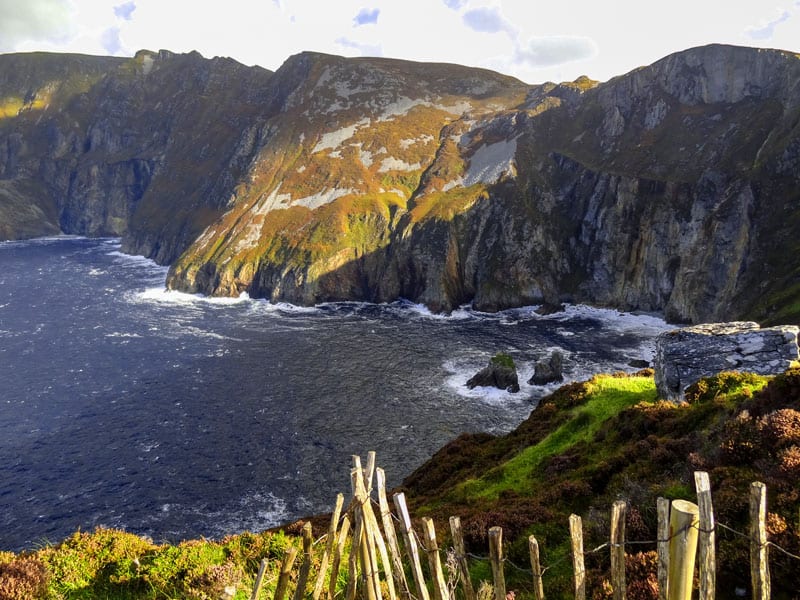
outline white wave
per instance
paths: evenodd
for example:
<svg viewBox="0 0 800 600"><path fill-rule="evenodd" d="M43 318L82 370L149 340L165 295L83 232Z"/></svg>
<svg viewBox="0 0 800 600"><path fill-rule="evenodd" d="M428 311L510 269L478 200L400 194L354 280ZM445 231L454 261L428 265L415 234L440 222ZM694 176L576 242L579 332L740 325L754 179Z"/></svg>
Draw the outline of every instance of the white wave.
<svg viewBox="0 0 800 600"><path fill-rule="evenodd" d="M162 303L176 305L186 305L207 304L224 306L229 305L237 305L253 301L247 293L243 292L237 297L218 297L208 296L201 294L191 294L161 287L163 288L149 288L141 292L134 294L135 299L142 301Z"/></svg>

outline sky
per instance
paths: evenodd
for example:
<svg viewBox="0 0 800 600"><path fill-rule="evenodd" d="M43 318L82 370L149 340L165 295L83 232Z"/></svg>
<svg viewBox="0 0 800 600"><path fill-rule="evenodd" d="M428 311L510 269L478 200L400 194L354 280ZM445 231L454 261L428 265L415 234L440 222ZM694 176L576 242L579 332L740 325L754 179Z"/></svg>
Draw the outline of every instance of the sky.
<svg viewBox="0 0 800 600"><path fill-rule="evenodd" d="M0 0L0 53L38 51L69 52L102 55L132 56L139 49L185 52L196 50L206 57L227 56L245 64L276 70L288 56L307 50L347 56L378 56L428 62L448 62L492 69L531 83L572 80L584 74L601 82L684 49L710 43L720 43L800 51L800 0L493 0Z"/></svg>

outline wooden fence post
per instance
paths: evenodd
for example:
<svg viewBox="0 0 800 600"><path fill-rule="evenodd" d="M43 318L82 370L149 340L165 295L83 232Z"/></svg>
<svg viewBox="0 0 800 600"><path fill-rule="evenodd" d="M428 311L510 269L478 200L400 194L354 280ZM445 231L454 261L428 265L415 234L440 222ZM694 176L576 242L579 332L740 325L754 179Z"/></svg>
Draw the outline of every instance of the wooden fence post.
<svg viewBox="0 0 800 600"><path fill-rule="evenodd" d="M449 519L450 528L453 541L453 546L455 551L461 577L464 583L465 600L476 600L476 594L470 578L469 568L461 525L460 518L452 515Z"/></svg>
<svg viewBox="0 0 800 600"><path fill-rule="evenodd" d="M750 563L752 587L752 599L757 600L769 600L771 592L771 585L768 558L768 550L766 524L767 508L766 485L760 482L752 482L750 490Z"/></svg>
<svg viewBox="0 0 800 600"><path fill-rule="evenodd" d="M532 534L529 538L529 544L530 558L533 576L533 590L535 600L544 600L544 594L542 578L542 573L540 559L540 555L538 542Z"/></svg>
<svg viewBox="0 0 800 600"><path fill-rule="evenodd" d="M690 600L693 584L693 579L698 533L697 529L699 509L696 504L683 500L673 500L671 504L669 527L669 570L667 590L669 600Z"/></svg>
<svg viewBox="0 0 800 600"><path fill-rule="evenodd" d="M611 564L611 580L614 600L626 600L625 559L625 525L626 503L625 501L620 500L615 502L612 507L611 520L610 550Z"/></svg>
<svg viewBox="0 0 800 600"><path fill-rule="evenodd" d="M393 517L388 502L386 494L386 480L383 468L376 468L376 479L380 513L392 564L392 575L401 594L406 600L410 599L410 592L404 569L396 532L393 521Z"/></svg>
<svg viewBox="0 0 800 600"><path fill-rule="evenodd" d="M658 558L657 569L658 591L658 600L667 600L668 596L669 551L669 547L670 527L669 523L670 501L660 496L657 500L657 514L658 518L657 533L657 554Z"/></svg>
<svg viewBox="0 0 800 600"><path fill-rule="evenodd" d="M428 557L431 576L433 580L434 600L449 600L449 593L446 580L443 571L436 536L434 523L432 519L426 517L422 518L423 536L425 539L425 547Z"/></svg>
<svg viewBox="0 0 800 600"><path fill-rule="evenodd" d="M494 584L494 596L495 600L506 600L506 587L504 575L503 564L504 558L502 542L502 527L491 527L488 532L489 544L489 552Z"/></svg>
<svg viewBox="0 0 800 600"><path fill-rule="evenodd" d="M328 532L325 549L322 558L312 595L312 600L319 600L324 588L326 573L330 559L332 555L336 541L336 536L339 519L343 505L344 497L340 492L337 497Z"/></svg>
<svg viewBox="0 0 800 600"><path fill-rule="evenodd" d="M255 581L253 590L251 595L250 600L257 600L260 593L263 582L264 575L266 571L268 560L265 558L260 561L259 570Z"/></svg>
<svg viewBox="0 0 800 600"><path fill-rule="evenodd" d="M368 537L370 551L370 555L375 575L376 594L380 597L380 592L378 562L375 553L376 548L380 555L384 573L386 574L386 585L390 600L396 600L396 593L390 560L385 543L372 507L370 496L367 494L362 482L359 482L357 486L357 499L360 503L362 515L365 521L366 530Z"/></svg>
<svg viewBox="0 0 800 600"><path fill-rule="evenodd" d="M290 546L285 555L282 564L274 596L274 600L283 600L286 594L290 575L297 555L297 548L293 546Z"/></svg>
<svg viewBox="0 0 800 600"><path fill-rule="evenodd" d="M293 596L293 600L303 600L310 573L312 558L313 535L312 530L312 526L310 522L305 522L302 532L303 536L303 560L299 571L297 585Z"/></svg>
<svg viewBox="0 0 800 600"><path fill-rule="evenodd" d="M699 517L699 543L698 548L699 570L699 600L714 600L715 596L716 569L715 558L715 525L709 479L707 472L695 472L695 483L698 497Z"/></svg>
<svg viewBox="0 0 800 600"><path fill-rule="evenodd" d="M363 472L356 468L351 473L351 479L357 504L357 514L362 527L361 540L361 551L362 569L364 574L368 600L382 600L376 548L376 537L372 527L370 500L365 491L365 477Z"/></svg>
<svg viewBox="0 0 800 600"><path fill-rule="evenodd" d="M350 527L350 520L348 515L345 515L342 520L342 524L338 536L337 543L333 557L328 591L328 596L331 600L335 597L336 589L341 562L346 542Z"/></svg>
<svg viewBox="0 0 800 600"><path fill-rule="evenodd" d="M585 571L583 550L582 523L580 516L573 514L569 518L569 525L571 542L574 576L574 591L576 600L585 600L586 596L585 585Z"/></svg>
<svg viewBox="0 0 800 600"><path fill-rule="evenodd" d="M411 563L411 568L418 600L430 600L423 573L421 567L418 547L412 527L411 521L405 501L405 497L403 493L399 493L392 496L399 515L403 536L405 543L407 552Z"/></svg>
<svg viewBox="0 0 800 600"><path fill-rule="evenodd" d="M364 479L365 489L368 496L372 493L372 486L373 478L376 466L376 451L369 451L367 457L367 464L364 473Z"/></svg>

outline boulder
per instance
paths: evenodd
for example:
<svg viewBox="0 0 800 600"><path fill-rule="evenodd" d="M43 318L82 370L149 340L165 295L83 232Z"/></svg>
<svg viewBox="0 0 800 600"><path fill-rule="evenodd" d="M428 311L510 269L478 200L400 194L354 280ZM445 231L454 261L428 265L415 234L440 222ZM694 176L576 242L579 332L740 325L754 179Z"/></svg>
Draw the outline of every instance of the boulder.
<svg viewBox="0 0 800 600"><path fill-rule="evenodd" d="M751 372L764 375L783 373L792 362L798 360L798 326L781 326L762 328L755 322L730 322L697 325L665 332L657 336L654 363L656 385L660 397L669 400L681 400L687 387L705 377L712 376L724 371L734 371Z"/></svg>
<svg viewBox="0 0 800 600"><path fill-rule="evenodd" d="M490 360L489 365L468 380L466 384L468 388L472 389L478 386L493 387L513 393L519 392L520 388L515 364L511 356L503 353L499 353Z"/></svg>
<svg viewBox="0 0 800 600"><path fill-rule="evenodd" d="M550 383L563 381L563 357L562 353L558 351L554 351L550 356L535 363L534 370L534 374L528 383L532 385L545 385Z"/></svg>

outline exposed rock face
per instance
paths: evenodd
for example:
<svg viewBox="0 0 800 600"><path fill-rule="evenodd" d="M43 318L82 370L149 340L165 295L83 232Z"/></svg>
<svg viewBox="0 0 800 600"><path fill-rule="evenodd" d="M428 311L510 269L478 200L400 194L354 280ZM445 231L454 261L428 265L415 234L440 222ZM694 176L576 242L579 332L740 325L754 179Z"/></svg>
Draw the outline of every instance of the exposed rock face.
<svg viewBox="0 0 800 600"><path fill-rule="evenodd" d="M793 361L798 360L798 326L778 326L761 329L756 322L732 322L728 323L706 324L661 333L657 338L654 363L656 385L660 397L671 400L681 400L687 387L705 377L712 376L724 371L744 371L767 375L783 373Z"/></svg>
<svg viewBox="0 0 800 600"><path fill-rule="evenodd" d="M800 225L800 58L793 53L713 45L691 49L601 84L582 78L572 83L531 85L486 70L378 59L350 59L313 53L294 55L274 74L223 59L142 51L133 59L23 55L0 56L0 237L11 238L61 231L91 235L122 235L124 249L171 264L169 287L217 295L249 295L304 304L333 300L389 301L401 296L445 312L467 302L482 310L575 301L659 312L678 322L718 321L746 317L775 322L800 321L796 275L800 260L794 241Z"/></svg>
<svg viewBox="0 0 800 600"><path fill-rule="evenodd" d="M487 366L467 381L466 386L471 389L479 386L490 387L495 387L499 389L508 391L512 393L516 393L520 390L516 368L513 359L508 355L501 353L493 357Z"/></svg>
<svg viewBox="0 0 800 600"><path fill-rule="evenodd" d="M559 351L555 351L548 357L537 361L534 366L534 374L528 383L532 385L545 385L550 383L563 381L563 356Z"/></svg>

